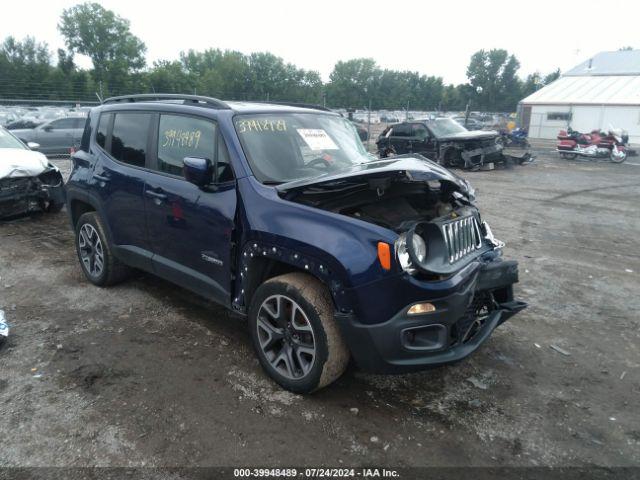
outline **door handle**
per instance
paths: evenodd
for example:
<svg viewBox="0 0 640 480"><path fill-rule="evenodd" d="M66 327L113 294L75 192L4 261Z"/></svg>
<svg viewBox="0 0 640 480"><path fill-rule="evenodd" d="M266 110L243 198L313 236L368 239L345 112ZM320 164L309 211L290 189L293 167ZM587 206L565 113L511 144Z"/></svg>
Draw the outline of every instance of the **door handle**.
<svg viewBox="0 0 640 480"><path fill-rule="evenodd" d="M160 193L149 190L146 190L145 193L147 196L161 201L167 199L167 195L163 193Z"/></svg>
<svg viewBox="0 0 640 480"><path fill-rule="evenodd" d="M107 182L110 180L109 177L97 174L93 174L93 178L101 182Z"/></svg>

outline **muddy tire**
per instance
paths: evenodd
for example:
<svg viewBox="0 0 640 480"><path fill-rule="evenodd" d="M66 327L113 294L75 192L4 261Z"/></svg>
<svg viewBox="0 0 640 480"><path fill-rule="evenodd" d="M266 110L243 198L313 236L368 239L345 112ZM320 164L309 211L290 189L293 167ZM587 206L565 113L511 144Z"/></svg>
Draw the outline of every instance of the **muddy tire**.
<svg viewBox="0 0 640 480"><path fill-rule="evenodd" d="M282 387L294 393L306 394L327 386L341 376L347 366L350 355L334 316L335 310L330 293L324 285L312 276L302 273L289 273L268 280L259 287L253 296L249 310L249 327L255 351L265 372Z"/></svg>
<svg viewBox="0 0 640 480"><path fill-rule="evenodd" d="M118 260L114 255L110 244L105 233L105 229L99 215L95 212L89 212L82 215L77 221L75 231L75 246L82 270L88 280L95 285L103 287L113 285L122 281L129 276L131 269Z"/></svg>

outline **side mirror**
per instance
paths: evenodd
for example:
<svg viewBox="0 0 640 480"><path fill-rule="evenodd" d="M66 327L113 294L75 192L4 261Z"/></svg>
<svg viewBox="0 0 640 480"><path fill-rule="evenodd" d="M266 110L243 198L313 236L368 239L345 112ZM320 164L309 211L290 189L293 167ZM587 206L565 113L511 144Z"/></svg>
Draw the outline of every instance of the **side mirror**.
<svg viewBox="0 0 640 480"><path fill-rule="evenodd" d="M47 125L43 127L43 129L45 132L49 132L53 130L53 127L51 125Z"/></svg>
<svg viewBox="0 0 640 480"><path fill-rule="evenodd" d="M185 179L199 187L207 186L213 182L213 178L214 166L209 159L197 157L186 157L183 159L184 171L184 175Z"/></svg>
<svg viewBox="0 0 640 480"><path fill-rule="evenodd" d="M35 142L28 142L27 145L27 147L31 150L37 151L40 147L40 144Z"/></svg>

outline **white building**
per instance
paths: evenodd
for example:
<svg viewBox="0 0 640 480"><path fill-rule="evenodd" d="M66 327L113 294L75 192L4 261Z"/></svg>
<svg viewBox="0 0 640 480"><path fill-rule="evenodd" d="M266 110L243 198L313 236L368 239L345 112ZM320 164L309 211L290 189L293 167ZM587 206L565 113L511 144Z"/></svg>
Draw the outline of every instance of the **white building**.
<svg viewBox="0 0 640 480"><path fill-rule="evenodd" d="M552 139L556 137L560 129L565 129L569 126L574 129L583 132L599 129L607 130L611 126L628 130L631 143L640 143L640 50L602 52L565 73L560 78L519 102L518 111L521 125L529 130L529 136L533 138Z"/></svg>

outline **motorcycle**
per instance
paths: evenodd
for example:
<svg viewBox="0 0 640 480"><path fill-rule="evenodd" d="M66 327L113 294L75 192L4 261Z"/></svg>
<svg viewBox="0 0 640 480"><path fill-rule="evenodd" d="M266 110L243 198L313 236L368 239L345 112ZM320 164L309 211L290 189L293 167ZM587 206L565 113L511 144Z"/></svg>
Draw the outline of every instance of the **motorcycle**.
<svg viewBox="0 0 640 480"><path fill-rule="evenodd" d="M627 157L627 151L625 144L624 134L620 130L616 130L612 128L606 133L598 130L595 130L588 134L581 133L574 130L569 127L568 130L561 130L558 135L557 151L562 158L570 159L574 159L579 156L589 158L606 158L615 163L621 163L625 161Z"/></svg>
<svg viewBox="0 0 640 480"><path fill-rule="evenodd" d="M500 144L506 148L530 148L530 144L528 141L528 130L520 128L516 128L510 131L504 129L499 131L499 135L496 139L496 143Z"/></svg>

